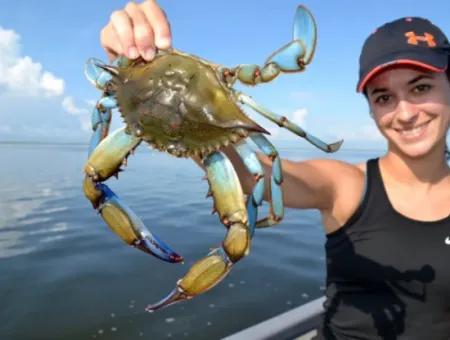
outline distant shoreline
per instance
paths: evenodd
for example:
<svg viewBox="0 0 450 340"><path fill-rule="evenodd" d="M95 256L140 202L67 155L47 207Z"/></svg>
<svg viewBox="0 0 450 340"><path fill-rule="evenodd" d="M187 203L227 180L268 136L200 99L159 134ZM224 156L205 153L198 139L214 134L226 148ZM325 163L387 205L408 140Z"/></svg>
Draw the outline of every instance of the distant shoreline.
<svg viewBox="0 0 450 340"><path fill-rule="evenodd" d="M88 147L90 143L86 142L60 142L38 141L28 141L6 140L0 140L0 145L37 145L60 146L84 146ZM287 146L285 141L275 141L274 145L280 149L293 149L310 151L315 149L312 147L305 147L293 145L293 142L289 141ZM362 148L352 147L350 148L344 148L340 151L382 151L385 149L379 148ZM277 145L278 142L282 145Z"/></svg>
<svg viewBox="0 0 450 340"><path fill-rule="evenodd" d="M0 139L0 145L3 144L8 144L35 145L79 145L88 146L89 144L90 143L82 142L55 142L35 141L1 141Z"/></svg>

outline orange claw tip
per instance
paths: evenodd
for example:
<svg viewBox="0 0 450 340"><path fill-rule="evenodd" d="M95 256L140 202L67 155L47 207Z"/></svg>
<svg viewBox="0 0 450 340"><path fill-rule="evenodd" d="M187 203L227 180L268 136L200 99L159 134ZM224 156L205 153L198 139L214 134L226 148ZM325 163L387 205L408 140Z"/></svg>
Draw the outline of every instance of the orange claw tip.
<svg viewBox="0 0 450 340"><path fill-rule="evenodd" d="M183 257L181 255L175 254L174 255L170 255L171 262L178 263L183 262Z"/></svg>
<svg viewBox="0 0 450 340"><path fill-rule="evenodd" d="M169 293L169 295L158 302L157 303L148 305L144 310L150 313L151 313L157 310L182 301L193 298L192 297L192 296L187 295L180 287L177 287Z"/></svg>
<svg viewBox="0 0 450 340"><path fill-rule="evenodd" d="M183 261L183 257L172 250L166 245L160 241L157 241L157 239L151 238L145 238L143 239L139 239L134 242L133 246L148 254L152 255L164 261L172 263L178 263Z"/></svg>

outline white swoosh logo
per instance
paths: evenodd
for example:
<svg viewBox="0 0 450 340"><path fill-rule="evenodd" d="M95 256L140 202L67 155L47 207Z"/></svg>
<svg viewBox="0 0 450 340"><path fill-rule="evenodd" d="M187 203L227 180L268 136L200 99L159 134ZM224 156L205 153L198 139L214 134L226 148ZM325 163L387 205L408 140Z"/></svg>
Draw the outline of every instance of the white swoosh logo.
<svg viewBox="0 0 450 340"><path fill-rule="evenodd" d="M450 245L450 237L447 237L445 240L445 244Z"/></svg>

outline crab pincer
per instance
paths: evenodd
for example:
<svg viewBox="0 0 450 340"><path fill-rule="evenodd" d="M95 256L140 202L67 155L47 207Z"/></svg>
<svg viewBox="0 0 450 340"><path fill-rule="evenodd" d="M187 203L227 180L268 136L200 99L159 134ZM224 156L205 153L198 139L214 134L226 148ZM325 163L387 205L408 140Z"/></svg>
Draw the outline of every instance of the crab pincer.
<svg viewBox="0 0 450 340"><path fill-rule="evenodd" d="M251 238L245 201L240 183L232 164L222 152L214 152L203 160L207 171L207 176L214 203L214 208L217 212L221 221L228 230L227 234L220 248L216 248L194 264L183 278L178 281L175 289L164 299L152 305L147 306L146 310L151 312L179 301L189 299L210 289L223 280L229 272L234 264L249 253Z"/></svg>
<svg viewBox="0 0 450 340"><path fill-rule="evenodd" d="M85 166L86 176L84 182L84 190L85 194L99 213L108 226L126 243L167 262L182 262L182 257L174 251L165 243L151 233L146 227L140 218L125 204L118 197L103 181L118 173L120 167L131 152L135 148L139 145L140 140L126 133L123 128L110 135L99 144L91 154Z"/></svg>

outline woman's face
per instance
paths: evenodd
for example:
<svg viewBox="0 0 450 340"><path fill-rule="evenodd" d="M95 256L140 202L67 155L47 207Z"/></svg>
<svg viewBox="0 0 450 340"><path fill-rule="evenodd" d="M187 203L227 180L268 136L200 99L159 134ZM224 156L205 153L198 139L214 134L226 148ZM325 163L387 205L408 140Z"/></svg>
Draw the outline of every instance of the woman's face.
<svg viewBox="0 0 450 340"><path fill-rule="evenodd" d="M445 145L445 140L450 121L450 84L445 73L437 73L415 68L403 67L394 67L386 70L375 76L368 83L366 88L369 104L375 121L380 131L388 141L389 149L403 154L412 158L419 158L428 154L437 148L443 149Z"/></svg>

